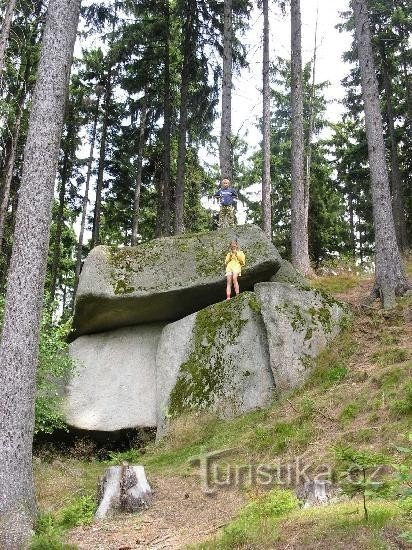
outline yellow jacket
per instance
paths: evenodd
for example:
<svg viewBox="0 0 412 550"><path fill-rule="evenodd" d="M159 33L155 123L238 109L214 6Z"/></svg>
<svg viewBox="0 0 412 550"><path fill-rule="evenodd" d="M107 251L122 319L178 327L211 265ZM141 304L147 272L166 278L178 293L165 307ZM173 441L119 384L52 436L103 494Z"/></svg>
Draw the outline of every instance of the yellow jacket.
<svg viewBox="0 0 412 550"><path fill-rule="evenodd" d="M237 273L241 276L241 270L242 266L245 266L245 254L240 250L234 253L230 252L227 254L225 259L226 273L233 272Z"/></svg>

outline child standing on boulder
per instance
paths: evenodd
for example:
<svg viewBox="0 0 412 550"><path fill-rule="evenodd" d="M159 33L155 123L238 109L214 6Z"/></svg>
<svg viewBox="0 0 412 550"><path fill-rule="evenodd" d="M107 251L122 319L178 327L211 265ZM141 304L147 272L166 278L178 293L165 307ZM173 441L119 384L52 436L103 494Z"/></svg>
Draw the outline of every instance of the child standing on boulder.
<svg viewBox="0 0 412 550"><path fill-rule="evenodd" d="M237 197L237 193L235 189L231 187L230 180L224 178L221 183L221 188L215 193L214 197L220 200L221 206L219 217L219 228L231 227L235 226L235 206Z"/></svg>
<svg viewBox="0 0 412 550"><path fill-rule="evenodd" d="M237 241L232 241L229 246L229 251L226 256L225 260L227 284L226 291L227 300L229 300L231 296L232 283L234 288L236 296L240 291L239 287L238 278L241 274L241 269L245 264L245 254L239 248Z"/></svg>

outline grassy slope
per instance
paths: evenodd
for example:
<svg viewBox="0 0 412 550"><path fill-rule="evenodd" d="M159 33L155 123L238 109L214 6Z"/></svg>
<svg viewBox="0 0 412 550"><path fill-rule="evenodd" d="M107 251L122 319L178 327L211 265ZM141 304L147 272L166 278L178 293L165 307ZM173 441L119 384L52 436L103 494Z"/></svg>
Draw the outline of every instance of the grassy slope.
<svg viewBox="0 0 412 550"><path fill-rule="evenodd" d="M149 475L197 475L199 471L187 461L191 457L219 449L234 449L225 460L229 464L284 462L305 452L305 460L311 462L314 470L322 463L334 464L333 446L340 443L381 451L399 460L394 444L405 444L404 439L410 425L412 409L412 318L412 296L399 299L396 310L389 312L373 309L362 310L355 308L353 324L318 359L316 369L305 387L285 397L266 410L256 411L226 422L219 421L206 415L182 418L175 426L170 438L157 447L149 446L141 456L131 453L130 460L144 464ZM340 504L331 507L290 512L286 517L269 521L256 520L259 544L263 547L284 548L293 539L292 548L391 548L399 532L405 529L405 519L394 504L372 504L372 521L366 526L358 512L357 502ZM88 463L63 459L50 464L38 463L35 468L40 506L44 510L57 510L71 501L77 495L94 493L97 475L108 465L92 461ZM321 278L313 284L341 298L345 296L352 302L357 302L356 292L362 282L358 277L346 273L338 276ZM202 547L223 548L247 547L247 538L242 542L224 533L223 538ZM241 531L244 538L250 524L250 543L257 548L252 522L249 518ZM242 489L254 497L258 496L256 489ZM121 455L113 459L120 461L127 457Z"/></svg>

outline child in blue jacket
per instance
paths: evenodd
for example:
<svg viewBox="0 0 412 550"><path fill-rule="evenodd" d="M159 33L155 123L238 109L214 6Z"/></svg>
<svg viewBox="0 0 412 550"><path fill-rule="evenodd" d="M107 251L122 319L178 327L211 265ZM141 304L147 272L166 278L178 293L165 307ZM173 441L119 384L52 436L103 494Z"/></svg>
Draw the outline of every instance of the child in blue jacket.
<svg viewBox="0 0 412 550"><path fill-rule="evenodd" d="M235 189L230 185L230 181L227 179L223 179L221 183L221 188L215 193L214 197L220 199L221 207L219 215L219 228L226 227L230 227L235 225L235 206L237 197L237 193Z"/></svg>

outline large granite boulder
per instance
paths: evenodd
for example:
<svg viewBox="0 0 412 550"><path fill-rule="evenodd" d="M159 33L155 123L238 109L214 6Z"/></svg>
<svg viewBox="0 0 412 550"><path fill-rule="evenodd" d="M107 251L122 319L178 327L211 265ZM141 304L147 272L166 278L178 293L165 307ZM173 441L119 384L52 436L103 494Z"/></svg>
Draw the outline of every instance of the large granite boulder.
<svg viewBox="0 0 412 550"><path fill-rule="evenodd" d="M73 325L76 336L110 330L124 326L163 321L174 321L223 299L225 294L224 277L224 258L230 241L237 237L240 247L245 251L247 263L241 278L241 290L252 289L256 282L267 281L279 268L281 259L276 249L258 227L245 225L212 232L182 235L157 239L135 247L115 248L100 246L92 250L84 264L77 292Z"/></svg>
<svg viewBox="0 0 412 550"><path fill-rule="evenodd" d="M153 324L119 329L100 334L83 336L75 340L70 346L70 355L76 362L76 368L66 391L64 406L66 421L70 426L84 430L110 432L126 428L147 427L155 427L157 423L156 412L156 369L155 360L158 344L164 324Z"/></svg>
<svg viewBox="0 0 412 550"><path fill-rule="evenodd" d="M179 321L167 325L163 330L157 354L157 389L158 437L163 435L166 429L168 419L189 411L209 410L223 417L231 416L268 405L273 397L274 383L269 364L268 344L259 306L253 292L245 292L238 297L208 307Z"/></svg>
<svg viewBox="0 0 412 550"><path fill-rule="evenodd" d="M342 322L348 317L348 312L345 306L331 297L317 290L300 288L286 283L266 282L255 285L256 298L259 302L269 344L270 364L276 387L278 393L299 387L310 374L314 359L340 331Z"/></svg>

